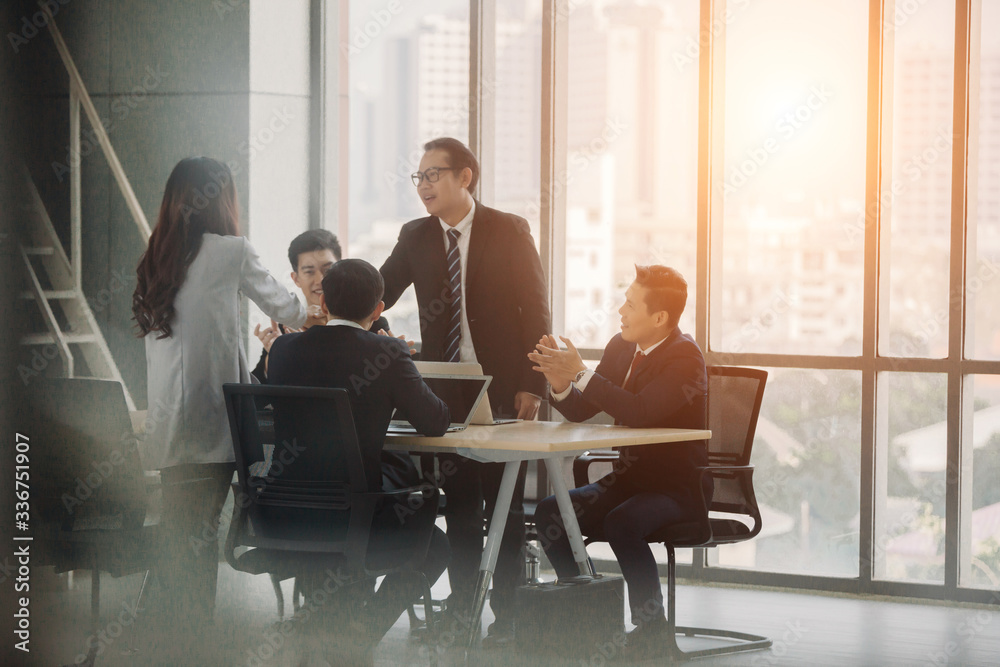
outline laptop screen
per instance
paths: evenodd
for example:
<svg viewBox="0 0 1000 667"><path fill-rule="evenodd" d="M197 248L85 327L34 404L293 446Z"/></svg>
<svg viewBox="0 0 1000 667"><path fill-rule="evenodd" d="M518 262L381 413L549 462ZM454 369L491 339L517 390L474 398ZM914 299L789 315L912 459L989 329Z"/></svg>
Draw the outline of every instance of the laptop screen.
<svg viewBox="0 0 1000 667"><path fill-rule="evenodd" d="M435 394L444 401L449 408L452 426L467 426L471 419L472 415L485 393L486 387L490 384L491 376L459 376L427 374L423 376L424 381ZM406 417L397 410L392 417L392 424L398 424L406 421Z"/></svg>

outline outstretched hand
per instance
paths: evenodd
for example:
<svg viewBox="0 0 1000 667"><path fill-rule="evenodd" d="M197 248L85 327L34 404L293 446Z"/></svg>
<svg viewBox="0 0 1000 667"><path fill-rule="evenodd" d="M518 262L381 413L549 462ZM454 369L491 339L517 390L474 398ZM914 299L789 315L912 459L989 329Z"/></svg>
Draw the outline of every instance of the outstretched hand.
<svg viewBox="0 0 1000 667"><path fill-rule="evenodd" d="M566 390L577 374L587 368L579 352L571 340L560 335L560 339L566 344L567 350L560 349L558 343L553 335L547 333L539 340L535 350L527 355L530 360L536 364L533 370L543 373L548 381L554 393L559 393Z"/></svg>
<svg viewBox="0 0 1000 667"><path fill-rule="evenodd" d="M277 322L272 319L269 327L262 330L259 323L257 324L254 330L254 334L261 342L265 350L269 353L272 344L275 339L281 335L281 331Z"/></svg>
<svg viewBox="0 0 1000 667"><path fill-rule="evenodd" d="M380 329L377 334L381 335L396 338L403 341L408 347L409 351L411 355L415 354L417 351L415 348L415 341L411 340L408 340L406 336L404 335L395 336L391 331L387 331L384 329Z"/></svg>

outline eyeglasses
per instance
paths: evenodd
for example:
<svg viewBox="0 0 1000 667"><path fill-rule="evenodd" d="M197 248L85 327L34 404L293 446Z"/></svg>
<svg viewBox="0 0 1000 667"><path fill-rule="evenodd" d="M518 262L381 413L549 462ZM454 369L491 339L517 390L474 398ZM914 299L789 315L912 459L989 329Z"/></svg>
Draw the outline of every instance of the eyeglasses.
<svg viewBox="0 0 1000 667"><path fill-rule="evenodd" d="M431 183L437 182L440 177L440 172L446 170L454 170L457 168L443 167L432 167L423 172L416 172L411 175L411 180L415 186L419 186L424 179Z"/></svg>

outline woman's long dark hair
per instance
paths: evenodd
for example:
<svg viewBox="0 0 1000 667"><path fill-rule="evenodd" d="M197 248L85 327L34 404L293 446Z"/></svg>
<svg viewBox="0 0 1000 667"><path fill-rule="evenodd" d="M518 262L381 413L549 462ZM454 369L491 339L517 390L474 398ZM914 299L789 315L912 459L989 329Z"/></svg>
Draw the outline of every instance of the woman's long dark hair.
<svg viewBox="0 0 1000 667"><path fill-rule="evenodd" d="M187 268L196 257L206 233L221 235L239 235L239 210L231 170L223 163L205 156L183 159L175 166L167 182L156 225L152 232L147 249L137 266L137 286L133 296L132 310L141 338L150 333L159 332L158 339L171 336L171 322L175 314L174 300L185 279Z"/></svg>

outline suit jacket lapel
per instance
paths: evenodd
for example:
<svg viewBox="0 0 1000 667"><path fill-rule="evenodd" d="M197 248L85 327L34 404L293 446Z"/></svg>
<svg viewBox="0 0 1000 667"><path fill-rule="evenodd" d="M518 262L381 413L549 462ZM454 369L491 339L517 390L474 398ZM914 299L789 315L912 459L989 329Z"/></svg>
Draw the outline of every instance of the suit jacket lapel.
<svg viewBox="0 0 1000 667"><path fill-rule="evenodd" d="M466 290L469 291L487 245L492 232L488 211L480 202L476 201L474 215L471 232L466 271Z"/></svg>
<svg viewBox="0 0 1000 667"><path fill-rule="evenodd" d="M644 378L655 369L657 359L665 354L667 349L679 334L679 329L675 328L673 332L645 359L639 365L636 369L635 386L636 390L645 386ZM632 362L630 358L629 364Z"/></svg>
<svg viewBox="0 0 1000 667"><path fill-rule="evenodd" d="M446 269L446 254L440 220L435 216L431 216L423 227L421 237L421 246L422 264L427 267L433 286L447 284Z"/></svg>
<svg viewBox="0 0 1000 667"><path fill-rule="evenodd" d="M615 362L614 371L614 376L610 378L618 387L622 387L626 374L630 367L635 351L635 344L627 342L623 340L625 344L619 357Z"/></svg>

